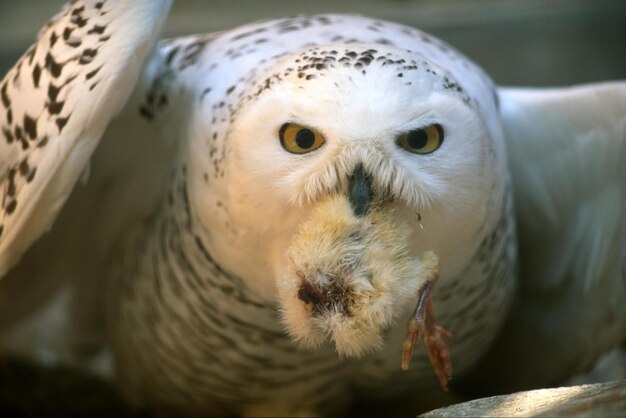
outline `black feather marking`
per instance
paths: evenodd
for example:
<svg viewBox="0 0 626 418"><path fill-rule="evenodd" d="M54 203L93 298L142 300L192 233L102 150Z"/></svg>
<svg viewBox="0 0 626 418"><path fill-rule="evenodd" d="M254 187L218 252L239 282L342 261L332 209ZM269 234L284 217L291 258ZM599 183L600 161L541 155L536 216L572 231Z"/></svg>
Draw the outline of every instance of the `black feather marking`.
<svg viewBox="0 0 626 418"><path fill-rule="evenodd" d="M87 31L87 34L99 34L99 35L103 34L106 29L106 26L95 25L94 27Z"/></svg>
<svg viewBox="0 0 626 418"><path fill-rule="evenodd" d="M148 120L152 120L154 117L153 113L145 106L142 106L139 108L139 112L142 117Z"/></svg>
<svg viewBox="0 0 626 418"><path fill-rule="evenodd" d="M87 24L88 20L87 18L83 18L80 14L81 13L83 8L79 8L74 10L70 19L71 23L75 24L76 25L80 28L84 27Z"/></svg>
<svg viewBox="0 0 626 418"><path fill-rule="evenodd" d="M82 7L78 7L72 10L71 15L74 16L80 15L85 9L84 6L80 6Z"/></svg>
<svg viewBox="0 0 626 418"><path fill-rule="evenodd" d="M17 140L22 140L23 138L23 132L21 127L19 126L15 126L14 131L14 135Z"/></svg>
<svg viewBox="0 0 626 418"><path fill-rule="evenodd" d="M62 111L65 102L50 102L48 105L48 111L50 115L58 115Z"/></svg>
<svg viewBox="0 0 626 418"><path fill-rule="evenodd" d="M55 78L59 77L62 71L63 65L56 62L50 53L48 52L45 59L45 66L54 78Z"/></svg>
<svg viewBox="0 0 626 418"><path fill-rule="evenodd" d="M63 118L57 118L56 123L57 126L59 130L59 132L60 134L67 123L69 119L69 114L67 117Z"/></svg>
<svg viewBox="0 0 626 418"><path fill-rule="evenodd" d="M8 173L8 177L7 178L8 182L6 195L11 198L13 198L14 197L16 192L15 179L16 172L15 168L11 168Z"/></svg>
<svg viewBox="0 0 626 418"><path fill-rule="evenodd" d="M38 148L42 148L46 146L48 142L49 138L47 135L41 139L37 145Z"/></svg>
<svg viewBox="0 0 626 418"><path fill-rule="evenodd" d="M58 39L58 35L53 31L51 34L49 39L50 43L50 48L52 48L54 46Z"/></svg>
<svg viewBox="0 0 626 418"><path fill-rule="evenodd" d="M26 178L27 183L28 183L32 182L34 178L37 171L37 169L36 167L32 169Z"/></svg>
<svg viewBox="0 0 626 418"><path fill-rule="evenodd" d="M18 168L20 175L25 176L30 172L30 168L28 162L26 158L24 158L19 165Z"/></svg>
<svg viewBox="0 0 626 418"><path fill-rule="evenodd" d="M31 139L35 139L37 136L37 121L28 115L26 113L24 116L23 122L23 126L26 133L30 138Z"/></svg>
<svg viewBox="0 0 626 418"><path fill-rule="evenodd" d="M7 215L11 215L15 210L17 205L17 200L14 199L6 206L5 211Z"/></svg>
<svg viewBox="0 0 626 418"><path fill-rule="evenodd" d="M41 67L38 65L40 64L35 64L32 74L33 78L34 87L37 88L39 87L39 83L41 74Z"/></svg>
<svg viewBox="0 0 626 418"><path fill-rule="evenodd" d="M7 83L5 82L0 89L0 96L3 104L5 108L8 108L11 104L7 91Z"/></svg>
<svg viewBox="0 0 626 418"><path fill-rule="evenodd" d="M71 35L74 29L69 27L66 27L63 32L63 39L67 41Z"/></svg>
<svg viewBox="0 0 626 418"><path fill-rule="evenodd" d="M86 64L90 63L95 57L97 55L98 51L97 49L92 49L88 48L83 51L83 52L80 58L79 59L79 64L83 65Z"/></svg>
<svg viewBox="0 0 626 418"><path fill-rule="evenodd" d="M166 64L169 65L171 64L174 58L178 52L179 51L179 47L177 46L173 48L169 51L166 58Z"/></svg>
<svg viewBox="0 0 626 418"><path fill-rule="evenodd" d="M9 129L5 128L3 128L3 133L8 144L11 144L14 140L13 134L12 133Z"/></svg>
<svg viewBox="0 0 626 418"><path fill-rule="evenodd" d="M99 71L102 67L102 65L94 70L86 74L85 79L88 80L89 80L95 76Z"/></svg>
<svg viewBox="0 0 626 418"><path fill-rule="evenodd" d="M50 83L48 89L48 97L51 102L56 102L57 100L58 94L62 88L54 86L52 83Z"/></svg>

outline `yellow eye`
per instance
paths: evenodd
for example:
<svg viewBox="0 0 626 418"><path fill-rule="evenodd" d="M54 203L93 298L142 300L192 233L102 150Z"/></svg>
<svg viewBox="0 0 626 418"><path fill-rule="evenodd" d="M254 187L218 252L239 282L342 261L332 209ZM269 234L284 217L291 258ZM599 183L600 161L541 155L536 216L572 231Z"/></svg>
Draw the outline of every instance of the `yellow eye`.
<svg viewBox="0 0 626 418"><path fill-rule="evenodd" d="M325 142L324 137L317 131L307 127L293 123L284 123L280 129L279 134L281 144L285 150L291 153L302 154L313 151L321 147Z"/></svg>
<svg viewBox="0 0 626 418"><path fill-rule="evenodd" d="M437 150L442 144L444 137L443 128L438 124L434 124L423 128L415 129L403 134L398 137L397 144L409 152L417 154L429 154Z"/></svg>

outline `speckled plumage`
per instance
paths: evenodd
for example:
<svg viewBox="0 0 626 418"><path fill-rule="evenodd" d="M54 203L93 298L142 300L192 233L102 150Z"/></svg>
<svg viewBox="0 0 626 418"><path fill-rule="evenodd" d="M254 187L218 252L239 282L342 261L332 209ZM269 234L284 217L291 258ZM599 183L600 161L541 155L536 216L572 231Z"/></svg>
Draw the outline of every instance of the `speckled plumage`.
<svg viewBox="0 0 626 418"><path fill-rule="evenodd" d="M166 15L170 2L74 1L41 32L38 40L2 82L2 131L0 272L7 272L56 217L80 175L91 160L91 175L85 187L77 186L50 232L41 239L8 274L0 292L27 296L33 286L59 287L33 304L34 318L6 303L0 346L41 358L45 351L52 362L68 362L106 371L110 348L121 389L135 404L194 414L336 412L356 398L400 399L438 386L424 347L417 347L408 373L399 369L404 327L415 285L407 275L371 297L387 301L394 324L373 329L383 342L364 341L346 351L320 337L298 341L298 326L317 316L310 300L299 296L298 275L336 275L314 256L289 260L295 255L348 244L324 241L324 232L304 226L329 195L344 200L353 170L361 166L372 183L375 209L394 222L363 221L376 231L351 235L350 256L333 264L364 269L361 274L376 271L363 262L377 237L407 229L407 246L390 252L417 269L420 254L434 249L443 268L434 298L438 321L454 335L448 343L456 377L467 375L496 337L512 305L516 279L517 241L511 184L497 88L478 66L440 41L418 30L369 18L336 15L291 18L249 25L226 32L164 41L153 48L154 34ZM398 134L434 123L442 124L446 136L441 148L429 155L411 155L397 145ZM277 137L284 122L300 123L323 133L325 145L309 154L288 154ZM48 317L58 330L37 348L29 343L49 325L40 317ZM339 309L339 317L352 314L328 301L325 309ZM624 337L617 330L604 339L613 343ZM308 244L308 234L316 234L322 245ZM296 306L303 317L288 317Z"/></svg>

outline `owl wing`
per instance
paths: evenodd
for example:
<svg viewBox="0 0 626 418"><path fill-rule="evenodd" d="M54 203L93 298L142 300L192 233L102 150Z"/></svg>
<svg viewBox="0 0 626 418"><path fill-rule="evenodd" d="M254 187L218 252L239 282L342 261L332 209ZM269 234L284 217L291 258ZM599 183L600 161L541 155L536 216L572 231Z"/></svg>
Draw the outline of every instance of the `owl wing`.
<svg viewBox="0 0 626 418"><path fill-rule="evenodd" d="M16 263L26 249L50 227L88 163L109 122L123 107L142 69L144 61L151 50L171 4L171 0L105 0L101 1L79 0L70 3L41 30L36 42L8 73L0 85L1 101L0 129L3 133L0 142L0 278Z"/></svg>
<svg viewBox="0 0 626 418"><path fill-rule="evenodd" d="M584 372L602 353L626 340L626 224L626 82L612 82L559 89L500 89L499 94L502 124L507 144L516 204L520 252L520 291L517 303L499 341L491 354L487 376L500 375L493 382L508 382L513 390L525 387L556 384L574 373ZM500 390L506 389L505 383L498 383Z"/></svg>

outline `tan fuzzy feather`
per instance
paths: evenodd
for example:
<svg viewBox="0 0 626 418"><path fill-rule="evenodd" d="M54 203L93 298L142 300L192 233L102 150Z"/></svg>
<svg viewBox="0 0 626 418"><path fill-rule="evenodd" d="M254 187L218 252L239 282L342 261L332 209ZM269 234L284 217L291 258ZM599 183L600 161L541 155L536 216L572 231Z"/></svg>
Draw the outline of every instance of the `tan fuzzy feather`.
<svg viewBox="0 0 626 418"><path fill-rule="evenodd" d="M408 226L397 220L392 210L380 204L362 217L355 216L346 197L342 195L332 195L319 202L312 211L310 217L301 224L287 252L288 265L279 289L284 321L291 336L306 346L318 346L328 338L333 342L339 354L357 357L379 346L382 341L382 334L394 321L394 313L402 310L398 308L414 297L423 280L420 279L421 263L407 253ZM307 289L313 296L303 297L300 289Z"/></svg>

